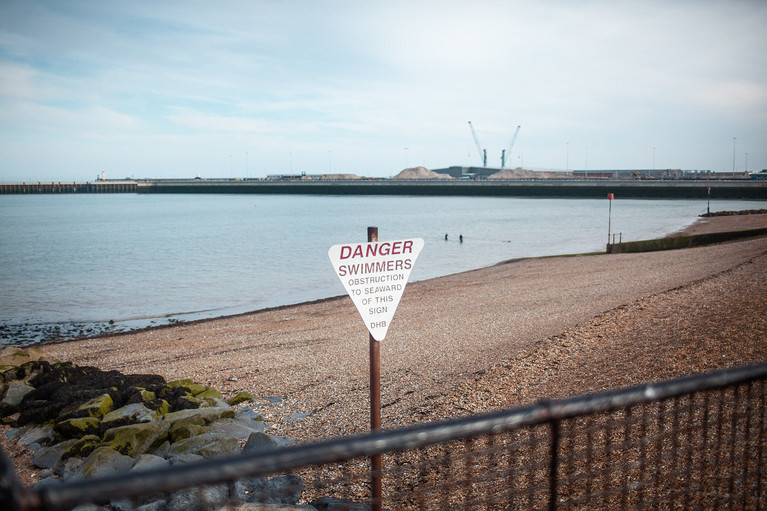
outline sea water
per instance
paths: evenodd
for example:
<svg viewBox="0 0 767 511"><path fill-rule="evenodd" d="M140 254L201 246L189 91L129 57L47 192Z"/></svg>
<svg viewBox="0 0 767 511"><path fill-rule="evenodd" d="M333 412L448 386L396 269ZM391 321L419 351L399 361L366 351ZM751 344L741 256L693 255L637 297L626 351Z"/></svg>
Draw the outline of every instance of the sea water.
<svg viewBox="0 0 767 511"><path fill-rule="evenodd" d="M0 195L0 344L23 344L237 313L344 294L326 254L332 244L366 241L367 226L377 226L380 241L421 237L426 243L411 275L410 282L486 266L515 258L603 251L609 234L626 241L661 237L691 224L708 207L704 200L620 200L519 198L175 194L65 194L57 195ZM746 201L712 201L711 210L759 209L764 203Z"/></svg>

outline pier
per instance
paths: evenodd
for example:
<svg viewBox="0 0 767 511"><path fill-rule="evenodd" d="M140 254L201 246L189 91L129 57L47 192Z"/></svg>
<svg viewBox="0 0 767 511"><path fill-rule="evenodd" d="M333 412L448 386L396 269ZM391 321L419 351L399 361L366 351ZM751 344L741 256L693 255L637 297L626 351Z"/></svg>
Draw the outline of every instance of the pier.
<svg viewBox="0 0 767 511"><path fill-rule="evenodd" d="M706 179L670 180L596 179L569 179L469 180L403 180L381 179L331 180L209 179L153 179L72 183L55 182L47 183L0 183L0 194L121 193L194 194L302 194L325 195L393 195L426 196L504 196L550 198L606 198L608 193L613 193L616 198L655 199L699 199L709 197L713 199L767 200L767 180L724 180Z"/></svg>
<svg viewBox="0 0 767 511"><path fill-rule="evenodd" d="M127 181L106 181L84 182L79 183L75 182L55 182L45 183L41 182L29 183L24 182L20 183L0 183L0 194L60 194L83 193L137 193L137 181Z"/></svg>

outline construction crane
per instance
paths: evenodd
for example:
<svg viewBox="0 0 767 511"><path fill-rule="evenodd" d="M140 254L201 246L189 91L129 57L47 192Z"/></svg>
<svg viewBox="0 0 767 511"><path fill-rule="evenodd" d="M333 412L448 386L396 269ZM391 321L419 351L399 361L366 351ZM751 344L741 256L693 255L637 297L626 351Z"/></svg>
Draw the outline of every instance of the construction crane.
<svg viewBox="0 0 767 511"><path fill-rule="evenodd" d="M501 169L506 168L506 155L509 155L509 160L511 156L511 152L517 138L517 136L521 127L519 124L516 128L508 149L502 151L501 160Z"/></svg>
<svg viewBox="0 0 767 511"><path fill-rule="evenodd" d="M471 121L468 121L469 126L478 151L483 163L483 167L487 167L487 154L485 149L482 149L479 141L472 124Z"/></svg>

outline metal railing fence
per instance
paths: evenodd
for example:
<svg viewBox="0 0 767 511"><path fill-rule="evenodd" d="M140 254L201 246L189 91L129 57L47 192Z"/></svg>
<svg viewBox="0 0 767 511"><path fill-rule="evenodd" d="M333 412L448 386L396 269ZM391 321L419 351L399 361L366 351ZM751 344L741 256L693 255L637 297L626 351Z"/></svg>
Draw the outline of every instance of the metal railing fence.
<svg viewBox="0 0 767 511"><path fill-rule="evenodd" d="M194 505L212 510L241 501L291 504L312 502L320 509L323 496L370 503L370 456L383 453L383 500L372 505L392 510L405 509L761 509L767 507L764 476L767 441L765 410L767 363L575 398L543 402L501 412L263 452L211 460L207 462L49 486L32 491L17 484L6 466L1 477L6 498L21 510L67 509L84 502L100 503L131 500L135 506L152 500L151 495L170 495L185 491L208 495Z"/></svg>

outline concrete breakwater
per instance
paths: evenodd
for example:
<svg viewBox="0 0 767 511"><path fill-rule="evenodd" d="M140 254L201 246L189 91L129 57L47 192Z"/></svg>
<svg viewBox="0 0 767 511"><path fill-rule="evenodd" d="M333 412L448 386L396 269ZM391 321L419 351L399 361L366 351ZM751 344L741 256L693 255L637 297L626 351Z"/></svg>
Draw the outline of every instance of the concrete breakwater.
<svg viewBox="0 0 767 511"><path fill-rule="evenodd" d="M64 182L55 182L45 183L41 182L31 183L0 183L0 194L60 194L83 193L136 193L138 186L137 181L97 181L95 182L83 182L79 183L75 182L68 183Z"/></svg>
<svg viewBox="0 0 767 511"><path fill-rule="evenodd" d="M581 179L478 180L474 181L440 180L405 180L383 179L331 180L195 179L145 179L147 180L101 181L82 183L20 183L0 184L0 194L71 193L149 193L281 194L348 195L469 196L501 196L567 198L604 198L611 192L618 198L641 198L662 199L689 198L706 199L767 200L767 180L667 180Z"/></svg>

